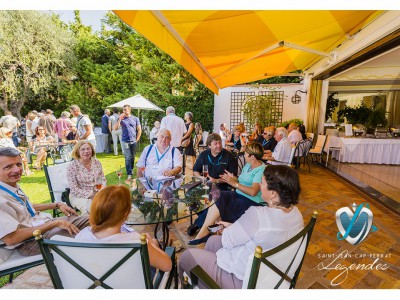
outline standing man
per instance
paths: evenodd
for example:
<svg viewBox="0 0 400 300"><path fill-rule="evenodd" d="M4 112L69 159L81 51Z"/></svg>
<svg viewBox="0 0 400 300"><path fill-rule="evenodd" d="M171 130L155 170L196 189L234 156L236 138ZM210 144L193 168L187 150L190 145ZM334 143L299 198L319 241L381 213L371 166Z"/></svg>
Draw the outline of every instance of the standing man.
<svg viewBox="0 0 400 300"><path fill-rule="evenodd" d="M102 133L107 136L105 137L106 141L104 152L107 153L111 153L111 133L109 129L109 125L110 111L109 109L105 109L104 112L104 114L101 119L102 125Z"/></svg>
<svg viewBox="0 0 400 300"><path fill-rule="evenodd" d="M115 124L114 128L116 131L120 125L122 129L122 142L124 143L123 147L123 151L125 159L125 163L126 171L128 176L126 182L129 185L132 177L132 172L134 167L134 163L136 151L136 147L137 143L140 139L142 130L139 119L135 116L131 115L131 109L130 105L123 105L123 112L120 116L117 123Z"/></svg>
<svg viewBox="0 0 400 300"><path fill-rule="evenodd" d="M109 125L109 131L111 132L113 143L114 153L117 157L118 153L118 138L119 140L121 145L121 149L123 152L122 132L121 126L118 127L118 129L114 129L116 123L117 123L120 116L118 112L118 108L114 107L113 110L113 115L109 117L109 122L108 127Z"/></svg>
<svg viewBox="0 0 400 300"><path fill-rule="evenodd" d="M55 120L53 120L52 110L48 109L45 111L43 111L43 115L39 117L39 125L44 127L45 128L47 133L52 136L54 137L54 126Z"/></svg>
<svg viewBox="0 0 400 300"><path fill-rule="evenodd" d="M173 147L180 147L182 138L187 131L185 124L182 118L179 117L175 115L175 111L174 107L170 106L166 108L166 117L165 117L161 120L161 124L160 129L167 129L171 132L172 136L171 145Z"/></svg>
<svg viewBox="0 0 400 300"><path fill-rule="evenodd" d="M96 140L92 124L90 120L86 115L82 115L80 108L76 105L72 105L71 107L70 105L70 111L73 116L77 118L77 121L76 126L78 134L77 135L77 140L85 140L89 142L93 145L94 148L96 148Z"/></svg>
<svg viewBox="0 0 400 300"><path fill-rule="evenodd" d="M0 119L0 126L2 126L11 130L12 132L12 138L13 142L16 147L19 145L18 138L18 128L20 125L20 123L18 119L12 115L10 111L5 111L5 116L2 116Z"/></svg>
<svg viewBox="0 0 400 300"><path fill-rule="evenodd" d="M36 255L40 253L38 245L36 241L31 239L33 232L38 229L42 232L44 238L48 239L55 235L74 236L82 229L88 226L88 217L77 216L75 211L62 202L43 204L31 204L28 197L20 188L18 184L23 172L22 165L22 161L18 150L10 147L0 148L0 240L5 243L7 249L17 249L20 254L27 256ZM53 218L50 214L42 211L58 209L66 216L58 218Z"/></svg>

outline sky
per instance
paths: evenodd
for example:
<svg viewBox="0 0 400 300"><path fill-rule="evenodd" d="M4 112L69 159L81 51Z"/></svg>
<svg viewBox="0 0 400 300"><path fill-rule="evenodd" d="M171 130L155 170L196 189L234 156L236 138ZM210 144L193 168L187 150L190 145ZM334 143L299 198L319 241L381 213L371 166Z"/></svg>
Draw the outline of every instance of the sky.
<svg viewBox="0 0 400 300"><path fill-rule="evenodd" d="M80 14L82 22L84 25L92 27L93 31L99 31L101 28L101 20L104 16L106 14L107 10L80 10ZM75 21L74 20L74 11L72 10L53 10L51 11L59 15L62 21L66 22L66 23Z"/></svg>

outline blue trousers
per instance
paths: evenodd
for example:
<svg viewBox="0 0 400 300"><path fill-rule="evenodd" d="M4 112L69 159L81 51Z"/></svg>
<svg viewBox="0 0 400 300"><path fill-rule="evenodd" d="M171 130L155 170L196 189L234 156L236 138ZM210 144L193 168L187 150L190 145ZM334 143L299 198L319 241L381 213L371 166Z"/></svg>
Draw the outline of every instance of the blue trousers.
<svg viewBox="0 0 400 300"><path fill-rule="evenodd" d="M18 147L18 133L14 132L13 131L12 137L13 145L14 143L15 147Z"/></svg>
<svg viewBox="0 0 400 300"><path fill-rule="evenodd" d="M125 159L125 164L127 175L132 175L132 173L134 166L135 155L136 151L136 147L137 143L135 142L124 142L124 147L123 151Z"/></svg>

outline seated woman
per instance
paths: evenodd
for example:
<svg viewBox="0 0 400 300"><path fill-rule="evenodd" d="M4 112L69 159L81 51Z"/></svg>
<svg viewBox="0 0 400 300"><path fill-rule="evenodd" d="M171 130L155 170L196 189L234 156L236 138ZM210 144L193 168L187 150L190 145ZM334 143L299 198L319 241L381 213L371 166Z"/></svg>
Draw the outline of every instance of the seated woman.
<svg viewBox="0 0 400 300"><path fill-rule="evenodd" d="M179 273L182 279L183 272L190 275L190 270L198 264L223 288L241 288L247 266L249 256L254 254L256 246L260 246L264 249L271 249L288 240L302 230L304 226L302 215L296 206L300 190L299 178L296 171L287 166L281 165L271 166L265 168L261 184L262 198L269 206L251 207L234 223L219 222L224 228L221 235L214 236L209 239L204 249L188 249L181 255L179 263ZM199 280L199 287L203 288L202 282Z"/></svg>
<svg viewBox="0 0 400 300"><path fill-rule="evenodd" d="M243 132L241 127L239 126L235 126L233 130L233 132L230 136L230 138L226 140L225 144L227 149L232 151L235 152L243 152L245 147L245 142L241 137L242 132Z"/></svg>
<svg viewBox="0 0 400 300"><path fill-rule="evenodd" d="M32 173L34 172L30 171L25 152L26 152L26 148L22 147L15 147L15 146L12 140L12 130L5 127L1 127L0 130L0 147L10 147L18 150L22 159L23 167L24 171L24 175L28 176L34 174Z"/></svg>
<svg viewBox="0 0 400 300"><path fill-rule="evenodd" d="M128 232L121 232L121 229L131 210L131 195L129 189L122 185L112 185L101 190L94 196L90 211L89 222L90 226L83 229L76 235L75 239L80 240L93 241L123 241L132 242L140 240L140 236L136 231ZM150 265L165 272L171 271L172 263L170 257L158 247L158 243L147 234L148 247L149 255Z"/></svg>
<svg viewBox="0 0 400 300"><path fill-rule="evenodd" d="M88 213L92 199L97 192L96 185L96 181L101 182L104 187L106 185L106 181L100 161L95 156L95 151L93 145L87 141L80 141L73 147L72 156L75 159L67 166L67 177L70 190L70 195L69 195L72 206L79 210L84 214Z"/></svg>
<svg viewBox="0 0 400 300"><path fill-rule="evenodd" d="M211 235L208 231L208 226L214 224L220 217L222 221L232 223L239 219L250 206L258 206L263 202L260 191L260 183L265 166L261 160L263 153L263 149L260 143L249 143L246 148L244 157L247 164L243 167L242 172L238 178L226 170L224 175L220 175L220 179L236 189L236 191L222 191L218 200L208 210L206 218L202 227L194 240L189 241L189 245L195 245L206 242Z"/></svg>
<svg viewBox="0 0 400 300"><path fill-rule="evenodd" d="M249 137L249 141L254 141L254 142L259 140L262 134L262 128L261 124L257 122L258 123L255 123L253 132L252 133Z"/></svg>
<svg viewBox="0 0 400 300"><path fill-rule="evenodd" d="M40 125L41 126L36 127L35 132L36 137L32 139L29 146L30 146L30 150L37 155L37 157L34 168L35 169L40 171L45 161L46 160L48 147L51 145L54 145L55 141L53 137L47 134L45 127Z"/></svg>

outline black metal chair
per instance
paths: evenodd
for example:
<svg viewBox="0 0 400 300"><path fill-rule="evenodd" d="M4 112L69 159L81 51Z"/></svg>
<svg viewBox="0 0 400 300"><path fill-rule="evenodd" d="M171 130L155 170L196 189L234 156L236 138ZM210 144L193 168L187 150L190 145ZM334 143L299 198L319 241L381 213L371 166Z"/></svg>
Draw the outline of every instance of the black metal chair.
<svg viewBox="0 0 400 300"><path fill-rule="evenodd" d="M140 238L140 243L115 242L111 243L105 242L87 242L77 241L69 237L55 236L50 239L43 239L39 230L36 230L34 235L39 245L45 263L53 284L56 289L89 289L102 288L106 289L119 288L135 288L148 289L170 287L173 277L176 273L175 254L174 249L167 249L173 263L173 269L168 273L160 272L155 276L154 283L151 277L151 273L146 236L143 233Z"/></svg>
<svg viewBox="0 0 400 300"><path fill-rule="evenodd" d="M310 150L312 146L312 142L313 142L311 138L310 138L299 141L298 143L297 143L294 155L295 164L297 170L303 160L303 165L304 167L306 162L307 163L310 173L310 165L308 159L308 155Z"/></svg>
<svg viewBox="0 0 400 300"><path fill-rule="evenodd" d="M263 252L262 248L257 245L254 256L249 258L243 282L243 288L254 289L272 289L295 288L296 284L312 233L317 218L318 212L314 210L311 220L304 229L284 243L272 249ZM199 279L208 287L214 289L220 288L214 280L198 265L190 271L191 286L195 288L198 284ZM186 278L183 282L189 282Z"/></svg>

